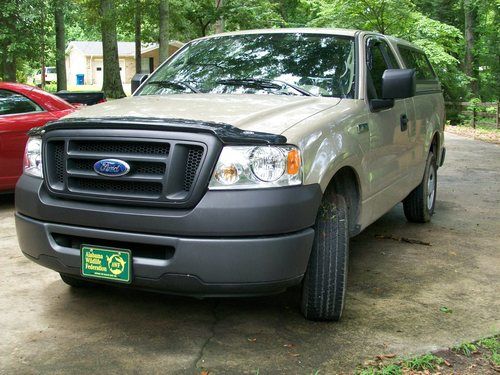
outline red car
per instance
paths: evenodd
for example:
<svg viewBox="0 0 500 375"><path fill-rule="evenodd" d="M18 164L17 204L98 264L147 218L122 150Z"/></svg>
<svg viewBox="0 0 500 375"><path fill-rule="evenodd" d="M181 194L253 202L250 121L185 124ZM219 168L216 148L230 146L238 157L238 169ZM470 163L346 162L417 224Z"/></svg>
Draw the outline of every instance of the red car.
<svg viewBox="0 0 500 375"><path fill-rule="evenodd" d="M23 154L27 138L27 132L32 128L45 125L49 121L58 119L74 111L75 107L64 100L35 87L22 84L0 82L0 193L13 190L18 178L22 174Z"/></svg>

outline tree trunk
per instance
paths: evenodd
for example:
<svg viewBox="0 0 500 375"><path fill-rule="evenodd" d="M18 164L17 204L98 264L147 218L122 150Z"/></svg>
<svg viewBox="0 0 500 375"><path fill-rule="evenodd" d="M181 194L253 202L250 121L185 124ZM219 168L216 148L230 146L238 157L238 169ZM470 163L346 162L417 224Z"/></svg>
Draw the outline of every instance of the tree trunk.
<svg viewBox="0 0 500 375"><path fill-rule="evenodd" d="M217 20L215 24L215 33L223 33L225 25L224 24L224 20L222 16L220 16ZM223 6L223 0L215 0L215 5L217 10L221 10L221 9Z"/></svg>
<svg viewBox="0 0 500 375"><path fill-rule="evenodd" d="M57 91L67 90L67 79L66 75L65 54L65 37L64 14L65 0L57 0L55 3L55 7L54 11L55 21L56 45L56 61L57 83Z"/></svg>
<svg viewBox="0 0 500 375"><path fill-rule="evenodd" d="M169 36L169 0L160 0L159 11L159 59L160 64L168 58Z"/></svg>
<svg viewBox="0 0 500 375"><path fill-rule="evenodd" d="M8 82L16 82L16 73L17 69L16 62L16 57L11 53L5 53L5 55L2 55L3 75L4 80ZM4 51L7 51L7 47L5 47Z"/></svg>
<svg viewBox="0 0 500 375"><path fill-rule="evenodd" d="M118 53L116 19L116 13L114 4L114 0L100 0L101 22L101 28L103 52L103 84L102 88L107 98L120 98L125 97L121 80Z"/></svg>
<svg viewBox="0 0 500 375"><path fill-rule="evenodd" d="M136 70L135 68L136 73L141 73L142 69L141 62L141 38L142 40L141 31L141 23L142 19L141 14L141 0L135 0L135 62Z"/></svg>
<svg viewBox="0 0 500 375"><path fill-rule="evenodd" d="M45 32L45 9L43 5L42 4L41 11L41 53L40 57L41 71L41 88L44 89L46 85L46 73L45 52L45 41L46 37Z"/></svg>
<svg viewBox="0 0 500 375"><path fill-rule="evenodd" d="M16 82L16 74L17 70L16 61L16 54L11 49L9 52L9 48L15 41L15 37L18 31L17 27L18 21L18 4L5 13L0 11L0 32L3 37L0 43L0 78L8 82Z"/></svg>
<svg viewBox="0 0 500 375"><path fill-rule="evenodd" d="M473 0L464 0L464 15L465 23L464 27L465 35L465 62L464 66L466 75L472 79L470 86L471 92L474 97L478 97L478 83L474 58L475 38L474 30L475 26L476 16L476 10L473 4Z"/></svg>

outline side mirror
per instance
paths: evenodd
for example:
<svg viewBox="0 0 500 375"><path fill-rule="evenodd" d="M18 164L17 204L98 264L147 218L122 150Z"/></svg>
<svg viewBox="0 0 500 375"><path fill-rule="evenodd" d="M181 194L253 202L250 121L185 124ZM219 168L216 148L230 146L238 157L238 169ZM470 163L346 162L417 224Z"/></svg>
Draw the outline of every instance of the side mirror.
<svg viewBox="0 0 500 375"><path fill-rule="evenodd" d="M134 93L141 84L147 79L149 75L147 74L142 74L138 73L134 75L131 82L131 92Z"/></svg>
<svg viewBox="0 0 500 375"><path fill-rule="evenodd" d="M382 78L382 99L400 99L409 98L415 96L416 88L416 77L414 69L388 69L384 71Z"/></svg>

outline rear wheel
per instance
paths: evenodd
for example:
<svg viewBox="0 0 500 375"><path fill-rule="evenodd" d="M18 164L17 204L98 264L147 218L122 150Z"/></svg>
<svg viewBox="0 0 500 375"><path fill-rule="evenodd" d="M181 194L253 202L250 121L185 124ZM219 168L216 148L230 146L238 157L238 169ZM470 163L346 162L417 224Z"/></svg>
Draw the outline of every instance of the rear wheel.
<svg viewBox="0 0 500 375"><path fill-rule="evenodd" d="M344 305L348 269L349 237L347 207L343 196L331 196L325 195L317 216L315 227L315 236L307 270L303 282L301 310L304 316L310 320L322 321L329 320L338 321L341 317Z"/></svg>
<svg viewBox="0 0 500 375"><path fill-rule="evenodd" d="M422 182L403 200L403 206L405 215L408 221L422 223L429 222L434 212L437 189L437 168L436 159L432 151L428 156Z"/></svg>
<svg viewBox="0 0 500 375"><path fill-rule="evenodd" d="M94 284L88 281L75 277L65 274L60 273L60 276L63 282L72 287L77 288L81 288L90 287L94 285Z"/></svg>

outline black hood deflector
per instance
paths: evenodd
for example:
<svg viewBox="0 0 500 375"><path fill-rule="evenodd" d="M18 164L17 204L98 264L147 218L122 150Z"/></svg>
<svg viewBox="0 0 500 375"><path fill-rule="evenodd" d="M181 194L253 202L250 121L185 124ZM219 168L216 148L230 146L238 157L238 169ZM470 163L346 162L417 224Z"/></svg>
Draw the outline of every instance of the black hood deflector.
<svg viewBox="0 0 500 375"><path fill-rule="evenodd" d="M58 129L101 129L104 127L107 129L133 129L156 130L188 132L196 132L211 133L218 137L225 144L286 144L287 140L285 136L262 132L255 132L242 130L234 126L224 123L199 121L182 119L154 118L124 117L106 117L102 118L69 118L51 122L42 127L33 129L28 133L30 136L41 135L45 132Z"/></svg>

